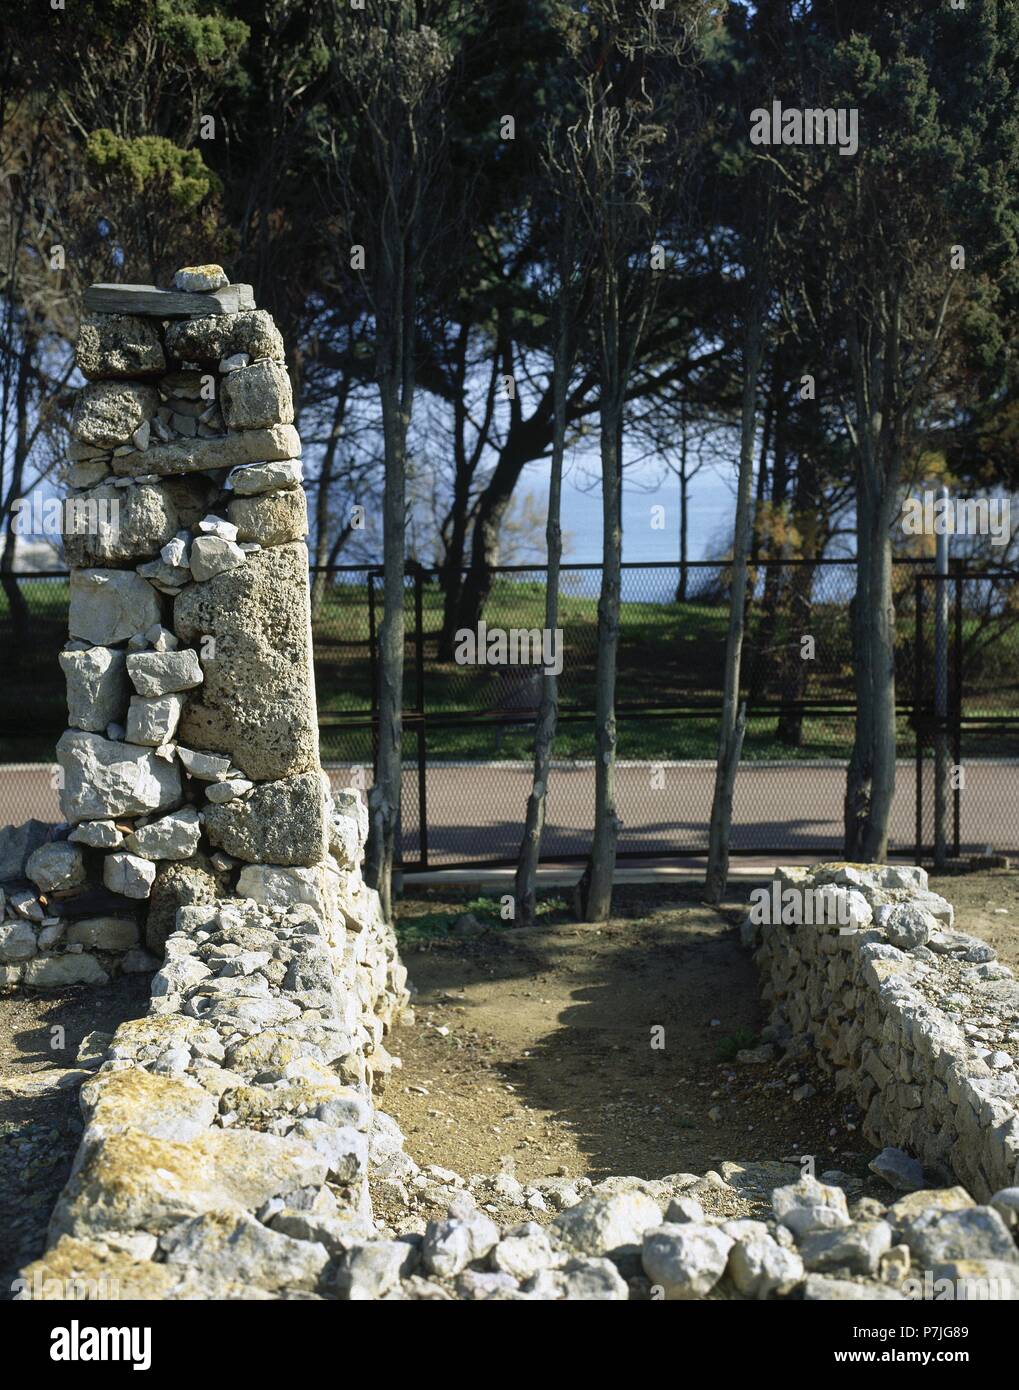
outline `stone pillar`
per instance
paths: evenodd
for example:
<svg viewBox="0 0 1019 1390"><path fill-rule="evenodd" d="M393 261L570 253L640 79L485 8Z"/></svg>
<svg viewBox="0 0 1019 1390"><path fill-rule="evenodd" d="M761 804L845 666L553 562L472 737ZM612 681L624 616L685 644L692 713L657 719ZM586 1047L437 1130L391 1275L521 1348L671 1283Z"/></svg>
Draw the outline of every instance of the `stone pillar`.
<svg viewBox="0 0 1019 1390"><path fill-rule="evenodd" d="M64 533L70 577L70 639L59 659L67 680L70 727L58 744L61 813L73 829L59 853L79 883L105 889L104 909L141 909L148 949L160 955L179 908L234 894L274 902L285 892L326 903L333 804L319 762L309 603L306 506L292 394L281 337L269 313L254 308L250 287L228 284L219 266L178 271L173 291L134 286L94 286L86 293L77 363L87 380L73 411Z"/></svg>

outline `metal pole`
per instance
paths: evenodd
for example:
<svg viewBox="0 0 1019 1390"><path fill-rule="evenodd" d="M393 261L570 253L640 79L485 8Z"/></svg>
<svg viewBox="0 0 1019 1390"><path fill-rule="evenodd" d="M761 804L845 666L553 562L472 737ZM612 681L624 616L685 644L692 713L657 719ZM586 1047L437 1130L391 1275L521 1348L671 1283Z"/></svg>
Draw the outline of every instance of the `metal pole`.
<svg viewBox="0 0 1019 1390"><path fill-rule="evenodd" d="M949 752L948 741L948 693L949 687L948 664L949 571L948 488L942 485L938 491L944 525L936 537L935 621L935 828L934 858L935 867L944 868L947 859L948 811L947 789Z"/></svg>

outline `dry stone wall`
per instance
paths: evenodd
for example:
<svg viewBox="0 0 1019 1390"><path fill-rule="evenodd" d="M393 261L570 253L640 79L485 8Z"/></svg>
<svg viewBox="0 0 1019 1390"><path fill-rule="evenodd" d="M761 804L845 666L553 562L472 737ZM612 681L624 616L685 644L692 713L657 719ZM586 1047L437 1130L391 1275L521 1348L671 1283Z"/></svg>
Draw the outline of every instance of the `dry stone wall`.
<svg viewBox="0 0 1019 1390"><path fill-rule="evenodd" d="M336 896L336 874L354 869L352 807L335 805L319 765L306 546L307 514L292 394L281 337L269 314L253 307L249 286L229 286L219 267L179 271L174 290L96 285L87 292L77 359L87 383L75 401L68 454L64 538L70 577L69 639L59 658L67 685L69 727L56 748L64 826L9 829L0 842L0 984L38 986L104 982L114 970L154 968L181 905L208 903L238 889L270 907L291 891L320 907Z"/></svg>
<svg viewBox="0 0 1019 1390"><path fill-rule="evenodd" d="M872 1143L902 1148L935 1174L952 1175L981 1201L1019 1181L1019 984L987 944L954 929L952 905L929 889L923 869L825 863L811 868L780 869L777 883L793 904L804 890L820 890L838 905L849 927L745 923L744 939L756 947L764 998L771 1011L771 1036L781 1042L794 1035L808 1037L820 1063L832 1074L836 1090L849 1092L865 1113L864 1133Z"/></svg>

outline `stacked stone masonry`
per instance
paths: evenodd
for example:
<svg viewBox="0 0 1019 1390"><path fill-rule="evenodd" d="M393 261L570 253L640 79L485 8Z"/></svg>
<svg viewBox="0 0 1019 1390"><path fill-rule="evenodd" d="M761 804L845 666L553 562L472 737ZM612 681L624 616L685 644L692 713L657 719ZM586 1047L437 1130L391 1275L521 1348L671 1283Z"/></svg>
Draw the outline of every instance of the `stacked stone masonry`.
<svg viewBox="0 0 1019 1390"><path fill-rule="evenodd" d="M952 904L929 889L923 868L842 864L779 870L780 890L817 889L829 897L849 927L745 923L744 940L756 947L764 1000L771 1012L771 1036L779 1042L806 1036L819 1062L831 1073L835 1090L849 1093L865 1112L864 1133L873 1144L898 1146L947 1179L952 1175L981 1200L1019 1181L1019 984L986 943L954 929Z"/></svg>

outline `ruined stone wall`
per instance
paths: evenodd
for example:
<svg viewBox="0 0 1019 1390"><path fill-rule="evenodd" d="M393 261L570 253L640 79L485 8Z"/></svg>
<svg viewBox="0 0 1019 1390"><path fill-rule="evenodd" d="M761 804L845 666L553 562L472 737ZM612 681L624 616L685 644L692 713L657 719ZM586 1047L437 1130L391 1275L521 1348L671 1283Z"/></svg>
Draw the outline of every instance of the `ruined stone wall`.
<svg viewBox="0 0 1019 1390"><path fill-rule="evenodd" d="M103 982L112 970L155 964L137 951L140 935L158 961L180 904L207 903L234 891L270 906L297 897L322 908L335 898L337 872L355 870L353 805L347 793L334 805L319 765L300 448L282 339L269 314L254 308L247 286L228 286L218 266L180 272L176 290L96 285L88 291L76 357L86 381L73 410L63 527L70 578L69 639L59 658L67 683L69 728L57 745L63 827L28 826L9 832L3 854L10 920L0 930L1 983L37 986Z"/></svg>
<svg viewBox="0 0 1019 1390"><path fill-rule="evenodd" d="M953 1175L981 1200L1019 1180L1019 985L988 944L954 930L952 905L929 889L923 869L834 864L777 872L782 889L821 889L839 899L850 928L745 923L744 940L756 946L765 1003L771 1010L771 1036L778 1041L806 1035L821 1064L833 1075L835 1088L862 1107L864 1136L874 1144L899 1146L938 1174Z"/></svg>

